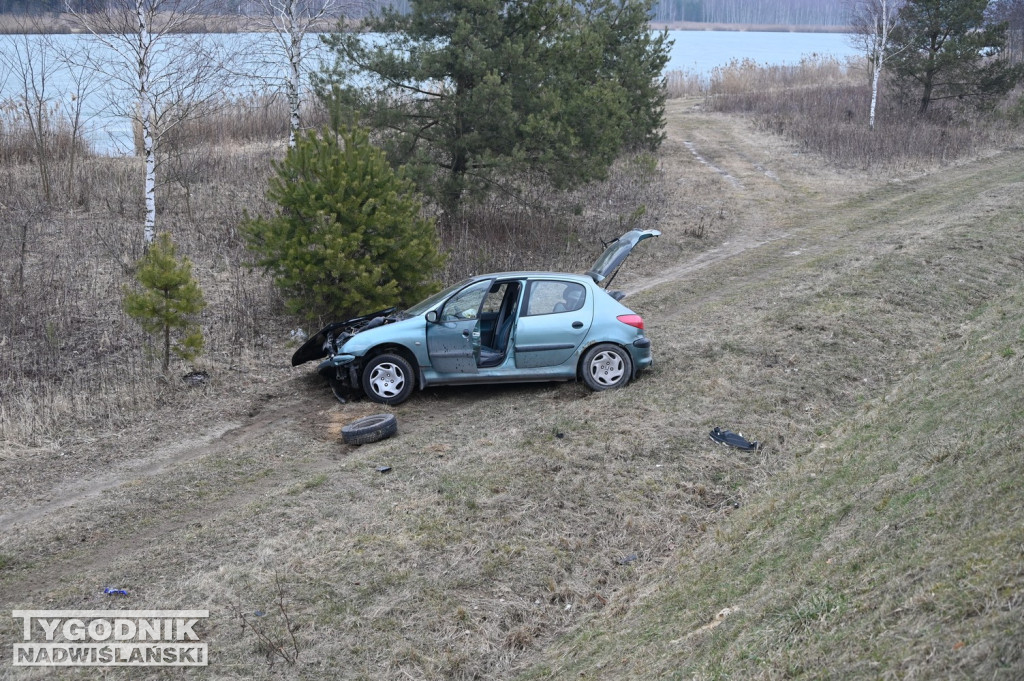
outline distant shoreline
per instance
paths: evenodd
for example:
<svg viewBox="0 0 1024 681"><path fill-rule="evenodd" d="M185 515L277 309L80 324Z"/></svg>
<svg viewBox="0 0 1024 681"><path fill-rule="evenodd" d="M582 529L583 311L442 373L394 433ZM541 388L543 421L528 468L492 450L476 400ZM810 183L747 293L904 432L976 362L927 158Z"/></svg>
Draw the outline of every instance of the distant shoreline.
<svg viewBox="0 0 1024 681"><path fill-rule="evenodd" d="M849 26L801 25L769 24L738 24L691 22L651 22L651 28L659 30L718 31L749 32L789 32L812 33L850 33L854 30Z"/></svg>
<svg viewBox="0 0 1024 681"><path fill-rule="evenodd" d="M651 22L652 29L660 30L723 31L746 32L850 33L852 29L848 26L788 25L780 24L740 24L685 22ZM0 34L70 34L82 32L69 14L51 14L35 16L0 14ZM188 22L188 31L196 33L230 33L257 32L265 29L261 28L254 17L212 15L208 16L197 16ZM335 19L321 21L314 32L333 32L338 24Z"/></svg>

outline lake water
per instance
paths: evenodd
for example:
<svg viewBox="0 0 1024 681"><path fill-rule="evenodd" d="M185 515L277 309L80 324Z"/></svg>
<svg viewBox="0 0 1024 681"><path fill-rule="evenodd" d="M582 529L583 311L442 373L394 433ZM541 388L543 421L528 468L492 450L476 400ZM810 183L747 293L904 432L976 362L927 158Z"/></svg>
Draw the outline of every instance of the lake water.
<svg viewBox="0 0 1024 681"><path fill-rule="evenodd" d="M804 56L833 56L841 60L857 54L847 35L834 33L761 32L744 31L669 31L673 45L666 71L681 70L698 75L709 75L715 67L726 65L733 60L749 59L760 64L797 64ZM84 113L87 124L87 136L97 152L107 154L130 153L132 148L132 130L123 112L112 111L112 103L123 105L128 94L117 92L115 81L106 81L84 98ZM253 41L276 41L276 36L269 34L226 34L209 37L227 50L239 53L255 53L261 50L253 46ZM69 78L57 72L51 76L46 88L57 106L67 106L71 99ZM281 82L280 73L265 74L262 81L249 81L241 76L235 77L233 90L238 93L265 88L268 80ZM16 79L0 74L0 102L20 91ZM52 37L73 53L89 39L85 36L61 35ZM33 36L0 36L0 49L9 53L16 40L23 51L25 39L36 40ZM307 62L307 70L318 69L319 57L314 54ZM308 46L318 46L318 36L308 36Z"/></svg>
<svg viewBox="0 0 1024 681"><path fill-rule="evenodd" d="M771 32L735 31L670 31L669 36L674 42L666 71L681 70L700 75L708 75L715 67L727 65L730 61L749 59L759 64L779 65L788 64L798 64L803 57L812 55L823 56L831 55L841 60L857 55L858 51L851 46L850 38L848 34L834 33Z"/></svg>

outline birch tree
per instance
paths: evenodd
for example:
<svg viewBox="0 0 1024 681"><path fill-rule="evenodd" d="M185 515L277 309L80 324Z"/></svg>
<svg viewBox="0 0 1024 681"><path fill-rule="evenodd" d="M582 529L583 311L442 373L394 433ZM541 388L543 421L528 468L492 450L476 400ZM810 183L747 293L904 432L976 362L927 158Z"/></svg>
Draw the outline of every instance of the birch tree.
<svg viewBox="0 0 1024 681"><path fill-rule="evenodd" d="M870 66L871 86L871 97L869 121L869 129L874 130L876 122L876 114L880 83L887 53L890 49L891 35L898 24L902 0L856 0L851 17L851 22L853 29L853 41L865 52Z"/></svg>
<svg viewBox="0 0 1024 681"><path fill-rule="evenodd" d="M294 148L297 132L301 127L300 107L303 87L303 62L310 57L309 52L317 48L305 45L307 35L323 25L327 20L338 16L342 7L342 0L250 0L257 10L252 19L260 31L272 33L276 38L270 50L255 50L261 62L257 66L259 72L266 74L279 73L282 62L285 67L284 85L290 109L289 147Z"/></svg>
<svg viewBox="0 0 1024 681"><path fill-rule="evenodd" d="M161 137L177 126L201 114L207 106L224 92L223 79L228 72L224 65L225 53L208 35L190 33L190 20L204 8L205 0L107 0L100 11L80 12L67 0L66 9L104 50L91 64L110 84L112 110L132 121L139 131L145 167L144 194L145 201L144 240L147 245L153 241L156 227L156 194L159 146Z"/></svg>

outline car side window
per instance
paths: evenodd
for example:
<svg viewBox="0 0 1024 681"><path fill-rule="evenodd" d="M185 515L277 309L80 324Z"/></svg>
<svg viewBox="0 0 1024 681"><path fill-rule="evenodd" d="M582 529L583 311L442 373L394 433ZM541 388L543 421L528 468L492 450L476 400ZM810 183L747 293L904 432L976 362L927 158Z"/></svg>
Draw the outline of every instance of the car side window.
<svg viewBox="0 0 1024 681"><path fill-rule="evenodd" d="M445 304L440 315L440 321L445 322L477 319L481 305L491 286L491 280L486 280L472 285L453 295Z"/></svg>
<svg viewBox="0 0 1024 681"><path fill-rule="evenodd" d="M584 305L586 293L584 286L576 282L552 281L531 281L527 304L524 316L532 316L575 311L581 309Z"/></svg>

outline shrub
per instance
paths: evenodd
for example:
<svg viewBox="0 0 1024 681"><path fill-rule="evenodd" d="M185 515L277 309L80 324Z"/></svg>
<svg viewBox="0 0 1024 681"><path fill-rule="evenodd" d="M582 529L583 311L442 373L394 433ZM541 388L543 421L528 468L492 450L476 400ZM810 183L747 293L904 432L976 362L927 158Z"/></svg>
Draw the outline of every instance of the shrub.
<svg viewBox="0 0 1024 681"><path fill-rule="evenodd" d="M356 127L300 135L282 162L274 164L276 172L266 196L280 207L271 218L246 219L242 226L250 247L258 256L258 264L271 272L286 298L289 311L306 318L346 317L383 307L412 304L434 290L433 274L442 263L433 222L421 216L421 205L403 171L394 171L381 151L371 144L367 131Z"/></svg>

